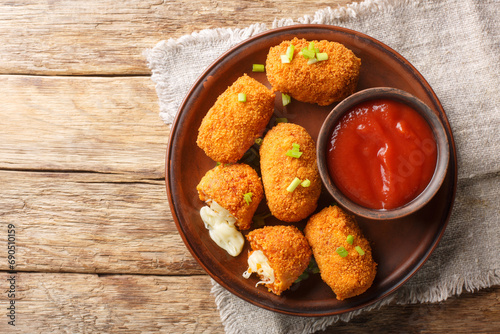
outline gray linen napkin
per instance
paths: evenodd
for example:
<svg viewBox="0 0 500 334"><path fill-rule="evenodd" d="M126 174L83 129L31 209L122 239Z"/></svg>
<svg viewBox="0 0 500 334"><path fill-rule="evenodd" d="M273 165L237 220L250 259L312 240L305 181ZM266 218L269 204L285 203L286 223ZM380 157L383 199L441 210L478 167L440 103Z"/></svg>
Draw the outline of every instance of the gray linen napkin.
<svg viewBox="0 0 500 334"><path fill-rule="evenodd" d="M365 33L392 47L413 64L432 86L447 113L456 142L459 173L456 201L448 227L439 245L424 266L399 290L380 302L367 308L338 316L315 318L292 317L260 309L236 297L214 282L212 291L227 333L311 333L323 329L339 320L347 321L357 314L390 303L438 302L464 291L472 291L500 284L500 224L499 220L500 194L500 143L498 133L500 129L500 19L500 2L493 0L426 0L367 0L334 9L328 8L317 11L313 17L307 16L297 19L276 19L272 28L301 23L326 24L341 26ZM243 29L220 29L206 30L173 40L161 41L152 49L145 52L159 98L161 116L166 123L171 123L183 99L196 79L209 64L225 51L245 39L268 29L264 24L256 24ZM190 55L196 55L196 59L190 59ZM198 50L207 50L202 55Z"/></svg>

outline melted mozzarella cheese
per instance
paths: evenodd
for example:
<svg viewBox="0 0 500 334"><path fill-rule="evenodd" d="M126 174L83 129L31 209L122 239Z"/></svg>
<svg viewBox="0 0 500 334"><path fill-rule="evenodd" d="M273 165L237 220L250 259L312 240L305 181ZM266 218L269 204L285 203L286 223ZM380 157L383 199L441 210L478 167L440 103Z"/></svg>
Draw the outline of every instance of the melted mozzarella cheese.
<svg viewBox="0 0 500 334"><path fill-rule="evenodd" d="M261 250L257 250L252 252L252 253L248 258L248 263L249 267L248 270L243 273L244 278L249 278L251 274L255 272L261 277L261 281L256 284L257 287L260 284L269 284L274 283L275 279L274 271L271 267L269 263L268 259Z"/></svg>
<svg viewBox="0 0 500 334"><path fill-rule="evenodd" d="M207 206L201 207L200 214L205 226L209 231L211 239L220 247L227 251L230 255L235 256L239 255L242 250L244 243L244 238L241 232L240 233L234 225L236 221L235 217L217 203L211 200L210 207Z"/></svg>

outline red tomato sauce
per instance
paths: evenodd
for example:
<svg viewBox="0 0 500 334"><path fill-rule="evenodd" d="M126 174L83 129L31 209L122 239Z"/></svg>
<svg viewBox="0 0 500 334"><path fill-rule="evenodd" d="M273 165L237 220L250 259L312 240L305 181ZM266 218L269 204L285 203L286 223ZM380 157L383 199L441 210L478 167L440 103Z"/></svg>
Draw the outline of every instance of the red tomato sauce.
<svg viewBox="0 0 500 334"><path fill-rule="evenodd" d="M432 178L435 169L437 157L437 148L432 130L424 118L416 111L403 103L386 99L381 99L364 102L354 107L342 117L336 125L331 135L327 150L327 161L329 172L339 190L354 202L368 208L388 210L402 206L417 197L425 188Z"/></svg>

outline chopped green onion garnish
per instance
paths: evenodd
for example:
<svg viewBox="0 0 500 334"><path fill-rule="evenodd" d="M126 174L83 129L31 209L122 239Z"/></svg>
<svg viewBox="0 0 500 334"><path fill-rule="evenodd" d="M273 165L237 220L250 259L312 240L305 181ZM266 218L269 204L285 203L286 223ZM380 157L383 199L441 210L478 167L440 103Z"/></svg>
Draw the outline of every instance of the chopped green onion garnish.
<svg viewBox="0 0 500 334"><path fill-rule="evenodd" d="M323 61L328 59L328 54L326 53L316 53L316 57L318 61Z"/></svg>
<svg viewBox="0 0 500 334"><path fill-rule="evenodd" d="M288 105L291 101L291 97L289 95L285 94L282 93L282 102L283 106L284 106Z"/></svg>
<svg viewBox="0 0 500 334"><path fill-rule="evenodd" d="M299 178L295 177L293 181L291 183L287 188L288 193L289 192L293 192L301 182L301 180Z"/></svg>
<svg viewBox="0 0 500 334"><path fill-rule="evenodd" d="M238 101L241 102L246 102L246 94L244 93L239 93L238 96Z"/></svg>
<svg viewBox="0 0 500 334"><path fill-rule="evenodd" d="M288 56L286 55L282 55L280 56L281 58L281 62L284 63L290 63L290 60Z"/></svg>
<svg viewBox="0 0 500 334"><path fill-rule="evenodd" d="M312 58L308 60L307 64L310 65L315 63L319 61L318 60L317 58Z"/></svg>
<svg viewBox="0 0 500 334"><path fill-rule="evenodd" d="M286 154L288 156L296 158L300 158L303 152L300 152L300 145L295 143L292 143L292 149L287 151Z"/></svg>
<svg viewBox="0 0 500 334"><path fill-rule="evenodd" d="M308 278L309 278L309 273L306 271L305 271L296 279L297 280L293 282L296 283L298 283Z"/></svg>
<svg viewBox="0 0 500 334"><path fill-rule="evenodd" d="M320 53L320 52L319 48L315 47L314 49L316 54Z"/></svg>
<svg viewBox="0 0 500 334"><path fill-rule="evenodd" d="M308 50L314 51L315 49L314 41L312 41L309 43Z"/></svg>
<svg viewBox="0 0 500 334"><path fill-rule="evenodd" d="M303 152L291 150L288 150L286 153L286 155L292 157L296 158L300 158L300 156L301 156Z"/></svg>
<svg viewBox="0 0 500 334"><path fill-rule="evenodd" d="M364 255L365 253L360 246L355 246L355 250L360 254L358 255Z"/></svg>
<svg viewBox="0 0 500 334"><path fill-rule="evenodd" d="M319 268L316 262L313 257L312 257L308 266L304 271L294 283L297 283L310 277L310 274L316 274L320 272Z"/></svg>
<svg viewBox="0 0 500 334"><path fill-rule="evenodd" d="M252 201L252 197L253 193L251 192L247 193L245 193L243 197L244 197L244 199L248 206Z"/></svg>
<svg viewBox="0 0 500 334"><path fill-rule="evenodd" d="M221 164L221 162L216 162L216 166L222 165Z"/></svg>
<svg viewBox="0 0 500 334"><path fill-rule="evenodd" d="M311 59L315 57L315 53L314 50L310 50L305 48L302 51L302 55L306 58Z"/></svg>
<svg viewBox="0 0 500 334"><path fill-rule="evenodd" d="M346 239L347 243L349 243L351 245L353 244L354 238L352 235L348 235Z"/></svg>
<svg viewBox="0 0 500 334"><path fill-rule="evenodd" d="M319 273L319 269L317 263L314 258L315 257L312 257L309 264L307 268L307 270L312 272L313 273Z"/></svg>
<svg viewBox="0 0 500 334"><path fill-rule="evenodd" d="M255 225L255 227L261 227L265 225L265 219L272 216L273 215L269 212L270 213L265 213L257 214L253 216L252 221Z"/></svg>
<svg viewBox="0 0 500 334"><path fill-rule="evenodd" d="M301 183L302 188L303 187L309 187L311 183L310 180L306 179Z"/></svg>
<svg viewBox="0 0 500 334"><path fill-rule="evenodd" d="M316 274L320 272L319 268L316 261L315 260L312 256L309 264L306 270L310 271L311 273Z"/></svg>
<svg viewBox="0 0 500 334"><path fill-rule="evenodd" d="M252 71L255 72L264 72L265 70L265 66L262 64L253 64Z"/></svg>
<svg viewBox="0 0 500 334"><path fill-rule="evenodd" d="M247 164L254 168L258 172L260 168L260 158L258 150L258 148L251 147L251 148L246 151L243 156L239 161L239 162Z"/></svg>
<svg viewBox="0 0 500 334"><path fill-rule="evenodd" d="M290 61L293 59L294 51L294 45L292 44L290 44L287 49L286 54L286 55Z"/></svg>
<svg viewBox="0 0 500 334"><path fill-rule="evenodd" d="M288 119L286 118L276 118L275 122L277 123L275 124L282 123L288 123Z"/></svg>
<svg viewBox="0 0 500 334"><path fill-rule="evenodd" d="M255 144L260 145L262 144L263 139L262 138L258 138L256 139L255 140Z"/></svg>
<svg viewBox="0 0 500 334"><path fill-rule="evenodd" d="M341 246L337 248L336 251L340 256L344 258L345 257L349 254L348 253L346 249L342 246Z"/></svg>

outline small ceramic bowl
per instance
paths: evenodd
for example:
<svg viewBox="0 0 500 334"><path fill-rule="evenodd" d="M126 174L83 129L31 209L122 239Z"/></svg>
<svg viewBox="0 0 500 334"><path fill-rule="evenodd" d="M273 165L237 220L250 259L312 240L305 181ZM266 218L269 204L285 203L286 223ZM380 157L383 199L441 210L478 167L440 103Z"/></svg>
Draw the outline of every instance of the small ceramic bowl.
<svg viewBox="0 0 500 334"><path fill-rule="evenodd" d="M450 156L448 139L444 127L436 114L424 103L414 96L404 91L393 88L380 87L366 89L352 95L336 105L326 118L319 132L317 143L317 153L319 173L327 190L339 205L356 215L370 219L381 220L397 219L410 215L425 206L435 195L440 188L446 175ZM363 206L353 201L340 191L330 176L327 160L327 150L333 129L344 114L360 103L377 99L387 99L397 101L406 104L419 113L428 123L433 133L437 150L437 158L433 176L423 191L408 203L393 209L374 209Z"/></svg>

